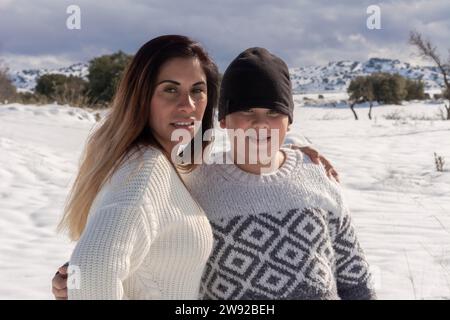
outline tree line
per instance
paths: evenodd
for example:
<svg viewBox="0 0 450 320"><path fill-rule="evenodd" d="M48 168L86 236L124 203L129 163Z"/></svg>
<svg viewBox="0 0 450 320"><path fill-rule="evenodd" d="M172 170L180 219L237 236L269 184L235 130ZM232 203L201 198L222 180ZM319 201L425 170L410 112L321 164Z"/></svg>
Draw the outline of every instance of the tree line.
<svg viewBox="0 0 450 320"><path fill-rule="evenodd" d="M115 53L94 58L89 63L87 79L80 77L71 75L67 76L62 74L44 74L38 78L33 92L18 92L8 77L7 70L5 67L1 68L0 73L0 101L7 101L12 102L41 104L57 102L59 104L69 104L73 106L98 108L107 107L112 100L117 86L127 65L131 60L133 56L120 51Z"/></svg>

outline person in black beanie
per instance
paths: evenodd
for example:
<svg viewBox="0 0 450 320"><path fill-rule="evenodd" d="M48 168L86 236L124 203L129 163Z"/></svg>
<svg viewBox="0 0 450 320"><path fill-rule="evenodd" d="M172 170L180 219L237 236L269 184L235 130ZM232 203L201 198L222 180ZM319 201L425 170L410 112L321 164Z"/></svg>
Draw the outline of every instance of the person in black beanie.
<svg viewBox="0 0 450 320"><path fill-rule="evenodd" d="M288 67L284 61L278 57L272 54L265 48L254 47L244 51L234 59L224 73L221 85L221 89L219 103L219 121L225 118L225 116L234 112L245 110L255 106L272 109L283 114L288 115L290 125L293 120L293 113L294 105L292 95L292 90Z"/></svg>
<svg viewBox="0 0 450 320"><path fill-rule="evenodd" d="M254 107L267 108L288 116L289 126L293 121L293 113L294 107L291 84L288 67L282 59L269 52L267 49L259 47L253 47L247 49L238 55L230 64L226 70L222 78L218 108L218 119L221 123L222 128L226 127L224 121L226 116L238 111L244 111ZM306 142L305 138L295 134L289 134L284 143L290 145L293 149L298 148L311 157L316 164L322 163L326 169L328 177L335 179L339 181L338 175L329 161L318 153L317 151L309 147L310 141Z"/></svg>
<svg viewBox="0 0 450 320"><path fill-rule="evenodd" d="M377 299L369 264L358 240L349 210L338 182L328 178L324 168L315 164L299 150L282 145L289 127L293 120L293 102L288 70L284 61L262 48L250 48L241 53L228 67L223 77L219 110L220 128L226 129L230 149L218 155L219 161L203 165L191 174L185 175L183 179L188 189L204 210L211 224L214 237L214 245L202 277L200 299L238 300L297 299ZM267 135L260 133L242 137L241 132L269 130ZM269 160L269 169L265 160ZM268 151L264 156L261 151Z"/></svg>

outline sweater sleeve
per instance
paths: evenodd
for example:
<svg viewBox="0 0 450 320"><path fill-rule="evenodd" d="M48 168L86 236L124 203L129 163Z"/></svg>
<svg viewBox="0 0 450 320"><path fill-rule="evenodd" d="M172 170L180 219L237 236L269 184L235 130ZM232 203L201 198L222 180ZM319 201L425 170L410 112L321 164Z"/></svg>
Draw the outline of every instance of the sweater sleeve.
<svg viewBox="0 0 450 320"><path fill-rule="evenodd" d="M115 204L97 209L90 218L86 227L74 250L70 260L68 284L68 299L103 299L124 299L123 281L131 273L138 268L144 259L150 247L151 235L143 207L119 205Z"/></svg>
<svg viewBox="0 0 450 320"><path fill-rule="evenodd" d="M376 299L376 294L373 288L369 269L369 265L366 259L363 251L357 238L349 211L342 205L342 210L340 215L334 219L333 225L335 226L335 234L333 238L333 246L335 253L336 261L337 283L338 293L341 299L348 300L365 300Z"/></svg>
<svg viewBox="0 0 450 320"><path fill-rule="evenodd" d="M313 146L312 145L312 143L307 137L300 134L288 132L285 138L285 140L283 144L285 146L295 145L299 147Z"/></svg>

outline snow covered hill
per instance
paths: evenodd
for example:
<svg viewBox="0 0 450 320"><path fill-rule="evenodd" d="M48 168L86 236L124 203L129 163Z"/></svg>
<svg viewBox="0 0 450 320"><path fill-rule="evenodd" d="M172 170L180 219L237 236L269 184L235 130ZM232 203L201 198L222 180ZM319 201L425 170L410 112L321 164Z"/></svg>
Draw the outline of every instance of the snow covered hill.
<svg viewBox="0 0 450 320"><path fill-rule="evenodd" d="M72 75L84 78L88 75L88 63L78 63L70 66L57 69L33 69L23 70L11 73L11 76L13 83L19 91L33 91L36 85L36 82L39 77L45 74L62 74L68 76Z"/></svg>
<svg viewBox="0 0 450 320"><path fill-rule="evenodd" d="M413 66L411 64L389 59L373 58L363 63L355 61L343 61L331 62L324 66L310 66L290 69L291 76L294 92L298 93L325 92L340 92L345 91L352 79L357 76L370 74L376 72L398 73L403 76L412 79L420 79L424 81L426 90L438 89L442 87L444 82L442 77L436 67Z"/></svg>
<svg viewBox="0 0 450 320"><path fill-rule="evenodd" d="M396 60L373 58L363 63L356 61L343 61L331 62L324 66L310 66L290 69L294 92L303 93L341 92L346 90L352 78L361 75L365 75L376 72L381 72L398 73L408 78L415 79L421 79L425 82L426 90L442 88L443 83L443 79L436 67L428 67L416 66ZM36 79L43 74L54 73L86 77L88 73L88 64L84 63L78 63L65 68L55 69L56 70L40 69L23 70L18 72L12 72L11 76L16 87L21 91L32 91L36 84Z"/></svg>

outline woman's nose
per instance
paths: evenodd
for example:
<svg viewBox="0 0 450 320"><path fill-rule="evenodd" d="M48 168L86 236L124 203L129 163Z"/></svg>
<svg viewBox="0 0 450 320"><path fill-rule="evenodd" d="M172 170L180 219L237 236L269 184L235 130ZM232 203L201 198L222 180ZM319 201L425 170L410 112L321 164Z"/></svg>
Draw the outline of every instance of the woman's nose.
<svg viewBox="0 0 450 320"><path fill-rule="evenodd" d="M185 93L180 96L179 104L178 105L179 109L190 111L195 110L195 102L192 98L189 93Z"/></svg>

